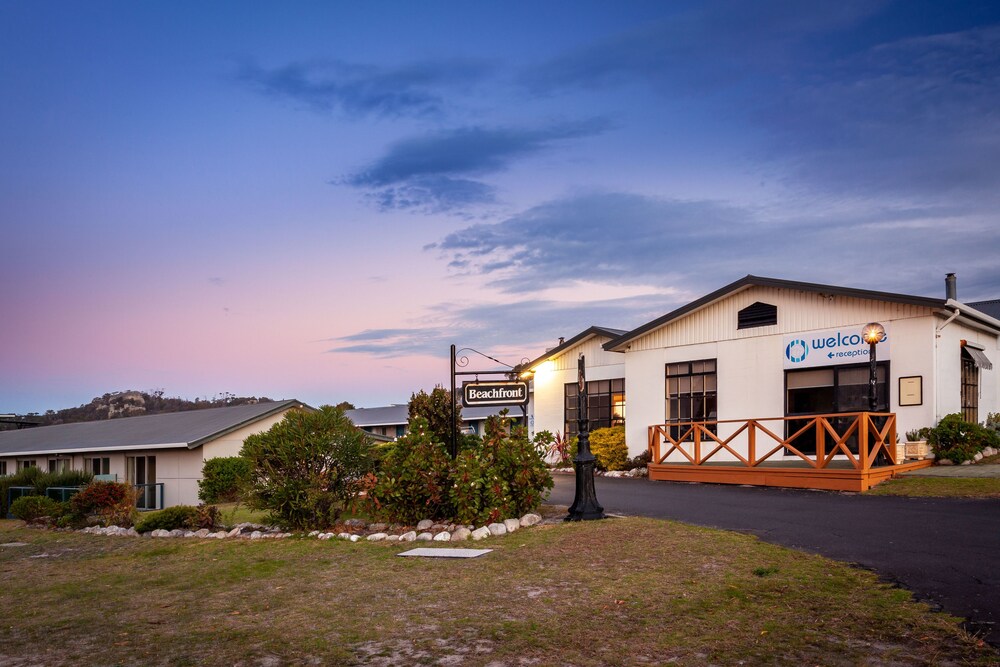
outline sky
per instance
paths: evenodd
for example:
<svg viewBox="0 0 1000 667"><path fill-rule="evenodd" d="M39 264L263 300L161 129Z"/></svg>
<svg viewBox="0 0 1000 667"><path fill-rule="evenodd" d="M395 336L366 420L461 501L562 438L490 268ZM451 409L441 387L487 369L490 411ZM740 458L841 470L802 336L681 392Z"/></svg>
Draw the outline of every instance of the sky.
<svg viewBox="0 0 1000 667"><path fill-rule="evenodd" d="M960 301L1000 298L1000 3L987 1L693 2L168 2L0 0L0 412L36 412L80 405L108 391L157 389L190 399L228 393L371 406L405 402L413 391L449 383L449 344L516 364L593 325L629 330L748 274L943 298L945 272L956 272ZM473 354L475 369L497 367Z"/></svg>

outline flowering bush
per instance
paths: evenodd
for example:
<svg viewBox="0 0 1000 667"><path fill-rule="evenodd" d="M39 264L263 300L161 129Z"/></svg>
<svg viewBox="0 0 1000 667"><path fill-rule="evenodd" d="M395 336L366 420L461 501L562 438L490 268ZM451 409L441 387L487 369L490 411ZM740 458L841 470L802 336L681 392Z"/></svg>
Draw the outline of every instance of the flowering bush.
<svg viewBox="0 0 1000 667"><path fill-rule="evenodd" d="M95 516L105 525L115 525L125 527L133 525L137 514L136 505L136 492L132 484L106 481L93 481L70 499L70 507L73 514L80 518Z"/></svg>

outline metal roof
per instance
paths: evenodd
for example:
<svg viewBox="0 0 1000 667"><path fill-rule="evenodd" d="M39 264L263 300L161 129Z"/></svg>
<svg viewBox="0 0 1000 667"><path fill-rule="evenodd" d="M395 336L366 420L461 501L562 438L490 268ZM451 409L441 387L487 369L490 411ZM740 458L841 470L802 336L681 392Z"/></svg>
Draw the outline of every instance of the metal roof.
<svg viewBox="0 0 1000 667"><path fill-rule="evenodd" d="M976 302L970 302L965 304L987 315L996 319L1000 319L1000 299L989 300Z"/></svg>
<svg viewBox="0 0 1000 667"><path fill-rule="evenodd" d="M607 350L616 351L630 341L648 332L658 328L735 293L754 286L781 288L832 295L899 303L941 309L949 305L949 301L944 299L884 292L811 283L748 275L707 295L628 332L604 345Z"/></svg>
<svg viewBox="0 0 1000 667"><path fill-rule="evenodd" d="M311 408L296 399L235 406L56 425L0 432L0 456L70 453L78 452L178 447L193 448L250 424L293 407Z"/></svg>

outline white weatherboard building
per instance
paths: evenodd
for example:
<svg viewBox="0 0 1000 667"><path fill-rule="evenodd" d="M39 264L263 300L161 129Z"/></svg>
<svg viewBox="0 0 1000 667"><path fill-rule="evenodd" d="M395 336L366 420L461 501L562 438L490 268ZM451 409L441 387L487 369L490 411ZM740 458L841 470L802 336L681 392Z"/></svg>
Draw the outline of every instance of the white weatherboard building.
<svg viewBox="0 0 1000 667"><path fill-rule="evenodd" d="M992 362L1000 358L1000 321L971 305L958 302L953 274L948 276L945 298L933 298L748 276L629 332L593 326L534 360L534 430L575 431L577 358L584 353L590 399L588 411L592 429L624 421L630 456L648 449L648 426L682 422L801 417L868 410L869 348L861 339L861 330L870 321L884 325L887 336L876 348L878 411L896 412L898 433L934 424L949 413L962 413L968 421L982 422L990 412L1000 412L1000 385ZM719 436L738 426L719 424Z"/></svg>

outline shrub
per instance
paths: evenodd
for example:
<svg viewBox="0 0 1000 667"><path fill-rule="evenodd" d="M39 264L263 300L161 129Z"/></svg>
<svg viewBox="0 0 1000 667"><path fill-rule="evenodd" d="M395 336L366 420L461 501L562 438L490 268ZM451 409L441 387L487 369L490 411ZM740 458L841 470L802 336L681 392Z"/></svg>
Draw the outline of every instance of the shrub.
<svg viewBox="0 0 1000 667"><path fill-rule="evenodd" d="M187 505L175 505L157 512L145 515L135 526L137 532L144 533L159 529L169 530L182 529L192 529L197 525L199 512L198 508Z"/></svg>
<svg viewBox="0 0 1000 667"><path fill-rule="evenodd" d="M613 426L615 427L600 428L590 432L590 445L591 451L595 457L597 467L602 470L624 470L629 460L627 447L625 441L625 426Z"/></svg>
<svg viewBox="0 0 1000 667"><path fill-rule="evenodd" d="M1000 434L977 424L964 421L961 414L955 413L943 417L936 427L929 431L928 440L935 454L938 459L948 459L956 463L971 459L979 452L988 446L996 447L1000 446Z"/></svg>
<svg viewBox="0 0 1000 667"><path fill-rule="evenodd" d="M136 504L136 493L132 484L106 481L93 481L70 499L70 506L74 515L81 518L94 515L105 525L132 526L137 515Z"/></svg>
<svg viewBox="0 0 1000 667"><path fill-rule="evenodd" d="M921 427L923 428L910 430L906 432L906 439L910 442L914 442L928 439L931 428L929 427Z"/></svg>
<svg viewBox="0 0 1000 667"><path fill-rule="evenodd" d="M452 399L451 392L439 385L434 388L430 394L422 390L417 393L412 394L408 406L408 418L411 430L413 426L413 421L416 417L420 417L427 421L427 426L433 434L435 440L444 443L450 443L454 428L461 434L461 404L454 405L455 422L452 421Z"/></svg>
<svg viewBox="0 0 1000 667"><path fill-rule="evenodd" d="M652 452L648 449L630 459L625 468L626 470L630 470L644 468L648 466L652 459Z"/></svg>
<svg viewBox="0 0 1000 667"><path fill-rule="evenodd" d="M288 412L283 419L266 432L249 436L245 441L241 455L250 461L251 473L248 491L248 504L253 509L270 511L272 520L282 525L296 529L324 528L331 525L337 520L347 504L354 500L373 464L372 447L368 435L354 426L340 407L324 406L316 411L297 410Z"/></svg>
<svg viewBox="0 0 1000 667"><path fill-rule="evenodd" d="M448 495L451 462L444 443L436 439L426 419L418 416L411 420L407 434L399 439L384 458L375 484L367 496L370 511L374 514L392 521L413 523L424 518L447 518L449 514Z"/></svg>
<svg viewBox="0 0 1000 667"><path fill-rule="evenodd" d="M20 496L12 502L10 512L15 518L20 519L28 523L37 523L47 519L55 522L65 511L65 505L45 496L37 495Z"/></svg>
<svg viewBox="0 0 1000 667"><path fill-rule="evenodd" d="M239 501L245 491L251 476L251 469L250 462L245 458L236 455L235 457L218 457L207 460L204 464L202 472L202 478L199 482L198 498L208 503Z"/></svg>
<svg viewBox="0 0 1000 667"><path fill-rule="evenodd" d="M73 487L83 486L89 483L94 477L91 473L83 471L69 471L57 473L47 473L36 467L30 467L8 476L0 477L0 517L6 516L9 511L7 505L9 488L16 486L22 486L32 487L35 494L44 495L47 489L52 486Z"/></svg>

